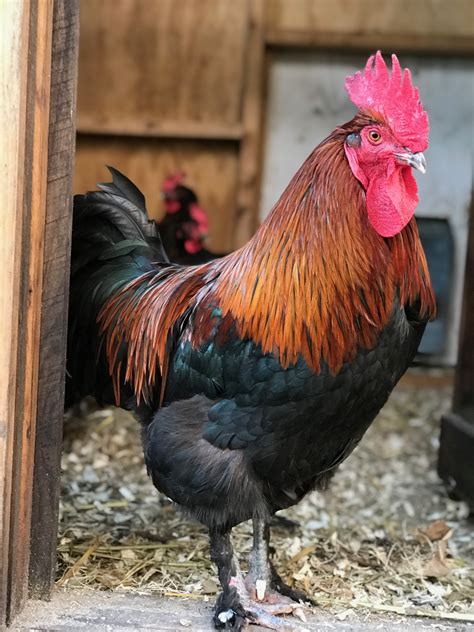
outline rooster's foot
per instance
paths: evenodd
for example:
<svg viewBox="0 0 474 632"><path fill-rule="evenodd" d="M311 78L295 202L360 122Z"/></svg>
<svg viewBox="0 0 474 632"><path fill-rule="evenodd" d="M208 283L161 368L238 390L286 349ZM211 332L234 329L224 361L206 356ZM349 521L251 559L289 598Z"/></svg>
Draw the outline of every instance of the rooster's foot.
<svg viewBox="0 0 474 632"><path fill-rule="evenodd" d="M230 579L229 587L219 596L215 610L214 621L216 628L238 631L245 629L248 624L259 625L274 630L301 631L305 628L287 619L283 619L275 615L284 614L292 614L304 621L304 614L301 604L295 602L272 589L267 589L259 584L257 589L252 589L250 593L246 590L242 577L239 575Z"/></svg>
<svg viewBox="0 0 474 632"><path fill-rule="evenodd" d="M268 548L269 528L263 520L254 519L254 543L247 577L244 579L230 539L230 530L214 530L210 532L212 560L217 564L219 577L223 590L216 603L214 614L214 623L216 628L238 631L245 629L248 624L254 624L275 630L303 630L302 626L290 620L279 618L278 614L292 614L304 621L304 612L300 599L307 601L306 596L285 585L271 566L268 557Z"/></svg>

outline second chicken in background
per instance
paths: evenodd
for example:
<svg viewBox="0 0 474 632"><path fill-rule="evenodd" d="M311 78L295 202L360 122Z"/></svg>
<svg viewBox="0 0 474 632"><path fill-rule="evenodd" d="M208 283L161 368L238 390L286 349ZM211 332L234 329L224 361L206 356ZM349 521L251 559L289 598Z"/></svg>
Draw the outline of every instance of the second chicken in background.
<svg viewBox="0 0 474 632"><path fill-rule="evenodd" d="M167 177L162 186L162 194L166 213L159 225L164 247L171 261L187 265L198 265L226 255L226 253L214 253L205 248L209 225L206 211L200 206L196 193L190 188L184 185L185 174L181 171Z"/></svg>

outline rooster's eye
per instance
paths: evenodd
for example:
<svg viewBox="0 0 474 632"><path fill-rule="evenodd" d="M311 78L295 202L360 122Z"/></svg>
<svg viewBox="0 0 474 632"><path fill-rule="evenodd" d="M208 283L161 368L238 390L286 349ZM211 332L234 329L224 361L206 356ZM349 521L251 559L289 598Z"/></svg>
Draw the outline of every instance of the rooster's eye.
<svg viewBox="0 0 474 632"><path fill-rule="evenodd" d="M374 130L371 130L368 135L369 141L373 144L379 144L382 138L381 135L378 131Z"/></svg>

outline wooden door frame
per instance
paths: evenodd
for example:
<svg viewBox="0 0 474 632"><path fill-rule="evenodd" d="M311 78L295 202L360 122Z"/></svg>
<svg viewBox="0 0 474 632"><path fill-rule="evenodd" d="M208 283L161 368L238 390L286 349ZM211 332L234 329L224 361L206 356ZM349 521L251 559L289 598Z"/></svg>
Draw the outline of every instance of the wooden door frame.
<svg viewBox="0 0 474 632"><path fill-rule="evenodd" d="M34 574L41 563L39 533L55 548L62 430L68 287L72 206L72 180L74 149L75 97L77 80L78 0L19 0L2 4L2 89L12 95L2 114L2 188L8 194L0 216L3 246L0 250L0 299L2 305L0 397L0 628L19 612L27 598L29 581L35 588L42 574ZM45 428L51 430L45 442ZM48 469L41 468L47 459Z"/></svg>
<svg viewBox="0 0 474 632"><path fill-rule="evenodd" d="M442 417L438 465L438 473L454 497L465 500L474 512L474 470L472 463L474 448L474 332L473 324L474 314L474 190L471 195L463 299L458 351L458 360L455 379L452 411Z"/></svg>

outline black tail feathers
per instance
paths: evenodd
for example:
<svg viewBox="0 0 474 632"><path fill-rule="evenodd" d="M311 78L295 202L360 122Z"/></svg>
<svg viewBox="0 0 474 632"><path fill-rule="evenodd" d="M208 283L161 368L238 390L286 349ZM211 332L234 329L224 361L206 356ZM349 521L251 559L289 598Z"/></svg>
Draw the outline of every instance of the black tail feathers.
<svg viewBox="0 0 474 632"><path fill-rule="evenodd" d="M147 245L150 250L150 258L157 262L164 263L169 263L169 259L164 248L157 224L148 218L144 196L134 183L116 169L109 166L113 181L109 183L102 183L98 184L99 191L88 192L84 195L78 195L74 196L73 247L79 246L83 252L83 242L93 243L99 241L114 244L127 241L130 248ZM127 244L123 243L122 252L118 251L116 256L126 253Z"/></svg>
<svg viewBox="0 0 474 632"><path fill-rule="evenodd" d="M117 170L109 167L114 182L97 185L100 190L75 196L74 202L69 317L68 353L67 364L68 371L66 404L70 405L86 395L91 394L104 403L112 403L114 399L108 368L101 347L102 336L97 323L98 314L109 299L134 279L149 271L171 265L164 249L157 224L148 218L144 196L132 182Z"/></svg>

